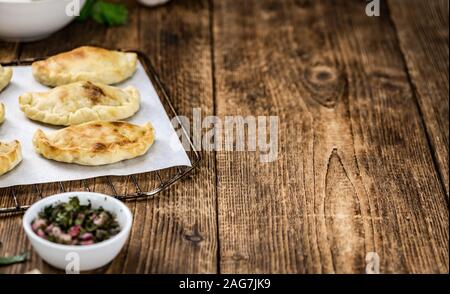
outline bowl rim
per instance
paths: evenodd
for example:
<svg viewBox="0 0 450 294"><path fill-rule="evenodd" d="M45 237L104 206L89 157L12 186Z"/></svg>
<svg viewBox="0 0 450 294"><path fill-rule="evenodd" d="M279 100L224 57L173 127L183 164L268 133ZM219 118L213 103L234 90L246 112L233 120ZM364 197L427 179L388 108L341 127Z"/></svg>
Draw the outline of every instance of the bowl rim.
<svg viewBox="0 0 450 294"><path fill-rule="evenodd" d="M16 2L15 0L0 0L0 4L2 3L15 4L22 5L26 4L30 5L30 4L34 5L38 5L40 4L52 2L60 1L62 0L39 0L35 1L29 0L24 0L20 2ZM68 2L71 0L64 0Z"/></svg>
<svg viewBox="0 0 450 294"><path fill-rule="evenodd" d="M131 229L133 221L133 216L130 210L124 203L117 199L108 195L94 192L86 192L68 192L51 195L44 198L36 202L27 209L22 219L22 224L25 231L29 238L31 238L42 245L55 249L59 249L75 251L83 251L95 249L100 249L108 246L122 238L127 236ZM38 236L31 228L31 224L26 221L30 216L32 208L48 202L48 206L59 200L60 197L73 196L79 196L84 195L95 198L107 198L124 211L126 220L125 223L120 232L109 239L101 242L89 245L66 245L49 241Z"/></svg>

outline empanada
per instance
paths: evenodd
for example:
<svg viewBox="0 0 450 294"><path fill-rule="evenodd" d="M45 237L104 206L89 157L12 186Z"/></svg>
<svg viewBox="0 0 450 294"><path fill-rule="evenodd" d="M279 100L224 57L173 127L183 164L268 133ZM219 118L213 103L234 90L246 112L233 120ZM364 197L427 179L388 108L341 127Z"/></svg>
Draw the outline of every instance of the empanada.
<svg viewBox="0 0 450 294"><path fill-rule="evenodd" d="M0 92L8 85L12 78L12 73L13 73L11 68L3 68L0 64Z"/></svg>
<svg viewBox="0 0 450 294"><path fill-rule="evenodd" d="M137 157L145 154L154 142L154 130L150 122L142 126L135 125L125 122L106 122L96 121L68 127L50 134L45 134L42 130L38 130L33 139L33 143L37 152L41 154L48 159L62 162L93 166L109 164Z"/></svg>
<svg viewBox="0 0 450 294"><path fill-rule="evenodd" d="M2 124L5 120L5 114L6 112L5 107L3 103L0 103L0 124Z"/></svg>
<svg viewBox="0 0 450 294"><path fill-rule="evenodd" d="M0 142L0 176L10 171L18 165L22 160L21 146L19 141L15 141L8 143Z"/></svg>
<svg viewBox="0 0 450 294"><path fill-rule="evenodd" d="M118 83L132 76L136 70L137 62L137 55L134 53L127 53L116 51L112 51L96 47L84 46L71 51L59 54L42 61L37 61L32 64L32 68L33 74L36 80L45 85L53 87L67 84L79 81L87 81L103 83L108 85Z"/></svg>
<svg viewBox="0 0 450 294"><path fill-rule="evenodd" d="M130 86L124 89L113 87L98 83L93 83L88 82L78 82L58 87L44 93L26 93L19 97L20 108L26 115L30 119L54 125L62 125L67 126L79 124L91 121L114 121L128 118L134 115L140 109L140 98L139 91L135 88Z"/></svg>

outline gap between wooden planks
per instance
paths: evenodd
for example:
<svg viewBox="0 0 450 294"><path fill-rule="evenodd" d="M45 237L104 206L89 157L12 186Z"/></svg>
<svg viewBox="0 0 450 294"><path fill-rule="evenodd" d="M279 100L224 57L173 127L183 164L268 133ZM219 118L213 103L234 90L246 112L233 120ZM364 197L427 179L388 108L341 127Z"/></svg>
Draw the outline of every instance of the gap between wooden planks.
<svg viewBox="0 0 450 294"><path fill-rule="evenodd" d="M438 170L448 198L449 194L449 162L448 158L449 138L449 50L448 44L449 36L449 2L445 0L425 1L414 0L403 6L401 1L390 0L389 4L392 21L395 25L402 51L404 55L416 99L426 128L427 134Z"/></svg>

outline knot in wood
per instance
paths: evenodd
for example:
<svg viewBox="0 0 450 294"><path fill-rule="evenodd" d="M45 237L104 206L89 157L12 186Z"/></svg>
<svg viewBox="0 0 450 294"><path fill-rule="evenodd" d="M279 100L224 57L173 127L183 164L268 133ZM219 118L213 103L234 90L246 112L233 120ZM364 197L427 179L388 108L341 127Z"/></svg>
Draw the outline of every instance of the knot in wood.
<svg viewBox="0 0 450 294"><path fill-rule="evenodd" d="M342 72L337 67L321 64L316 64L305 69L304 74L304 83L312 98L322 105L328 108L334 108L338 99L343 95L345 89L346 81Z"/></svg>
<svg viewBox="0 0 450 294"><path fill-rule="evenodd" d="M323 65L320 65L312 67L306 69L306 79L311 83L314 85L321 86L326 86L330 85L331 86L337 82L338 80L339 75L336 69L328 66Z"/></svg>

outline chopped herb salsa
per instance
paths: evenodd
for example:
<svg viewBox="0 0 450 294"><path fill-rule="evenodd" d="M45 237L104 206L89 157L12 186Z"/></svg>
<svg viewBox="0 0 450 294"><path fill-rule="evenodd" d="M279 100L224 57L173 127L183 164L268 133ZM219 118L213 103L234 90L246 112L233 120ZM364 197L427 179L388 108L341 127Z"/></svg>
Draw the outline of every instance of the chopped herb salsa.
<svg viewBox="0 0 450 294"><path fill-rule="evenodd" d="M40 212L38 216L31 224L32 230L40 237L52 242L69 245L88 245L104 241L119 233L120 231L120 226L112 214L101 207L95 209L91 207L91 202L87 205L82 205L77 197L73 197L66 203L60 203L53 206L51 205L46 207Z"/></svg>

